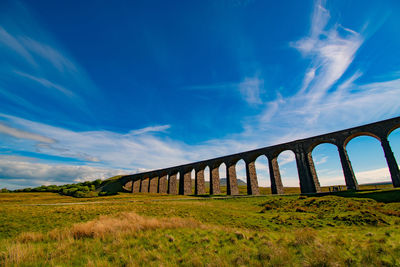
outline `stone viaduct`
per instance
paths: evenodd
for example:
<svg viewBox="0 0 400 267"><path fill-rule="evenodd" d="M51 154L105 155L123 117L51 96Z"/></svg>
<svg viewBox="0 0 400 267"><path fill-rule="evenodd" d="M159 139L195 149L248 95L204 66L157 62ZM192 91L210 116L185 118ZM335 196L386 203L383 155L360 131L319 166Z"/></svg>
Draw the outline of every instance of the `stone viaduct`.
<svg viewBox="0 0 400 267"><path fill-rule="evenodd" d="M312 154L313 149L318 145L324 143L330 143L337 147L347 189L358 190L358 184L353 171L351 163L347 154L346 147L349 141L358 136L364 135L376 138L381 144L391 176L393 187L400 187L400 174L398 165L387 138L391 132L400 127L400 117L390 119L321 135L235 154L225 156L177 166L124 176L120 178L120 183L128 185L133 193L144 192L188 195L193 193L191 173L195 169L195 195L205 194L204 170L208 166L210 170L210 195L220 194L219 168L222 163L226 164L227 184L227 195L238 195L238 189L235 165L241 159L245 161L247 181L247 195L259 195L259 190L255 164L255 160L263 154L268 159L272 194L280 194L284 193L279 167L277 159L280 153L287 150L294 151L300 184L301 193L315 193L320 192L320 185L314 165ZM176 179L179 172L180 179Z"/></svg>

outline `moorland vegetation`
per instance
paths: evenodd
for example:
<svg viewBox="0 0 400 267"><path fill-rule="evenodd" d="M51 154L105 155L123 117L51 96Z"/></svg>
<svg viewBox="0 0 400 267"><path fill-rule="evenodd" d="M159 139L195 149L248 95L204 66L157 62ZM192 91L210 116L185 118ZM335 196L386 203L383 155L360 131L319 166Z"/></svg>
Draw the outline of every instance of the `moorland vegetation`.
<svg viewBox="0 0 400 267"><path fill-rule="evenodd" d="M16 193L0 193L0 265L11 266L191 266L400 266L400 190L394 189L369 191L353 192L346 191L307 196L295 194L287 195L231 198L223 196L219 198L152 194L137 194L121 193L117 195L94 198L81 198L79 205L69 196L46 192Z"/></svg>

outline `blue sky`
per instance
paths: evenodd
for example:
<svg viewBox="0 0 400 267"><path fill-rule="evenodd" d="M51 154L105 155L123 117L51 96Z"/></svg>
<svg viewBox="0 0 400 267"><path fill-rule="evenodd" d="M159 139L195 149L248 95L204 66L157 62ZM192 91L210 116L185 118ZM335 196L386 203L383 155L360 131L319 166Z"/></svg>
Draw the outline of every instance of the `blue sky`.
<svg viewBox="0 0 400 267"><path fill-rule="evenodd" d="M199 1L118 1L36 1L0 1L0 187L15 188L45 184L59 184L107 177L122 173L131 173L186 163L312 136L393 117L400 115L400 3L396 1L249 1L233 0ZM389 176L379 142L369 137L359 137L349 142L348 151L359 182L387 180ZM321 144L313 153L321 184L343 184L336 148ZM285 152L279 157L284 185L298 185L293 154ZM269 185L266 161L259 158L257 165L261 185ZM400 154L400 129L389 137L398 161ZM243 163L237 165L239 177L244 177Z"/></svg>

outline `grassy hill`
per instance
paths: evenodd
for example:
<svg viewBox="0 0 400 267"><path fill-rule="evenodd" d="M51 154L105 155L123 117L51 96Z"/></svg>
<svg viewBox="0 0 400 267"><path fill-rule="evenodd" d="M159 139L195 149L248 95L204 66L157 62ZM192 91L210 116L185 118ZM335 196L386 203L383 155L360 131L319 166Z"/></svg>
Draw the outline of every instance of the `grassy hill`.
<svg viewBox="0 0 400 267"><path fill-rule="evenodd" d="M245 198L221 197L217 199L188 196L177 196L153 194L138 194L120 193L119 195L78 199L56 193L42 192L0 194L0 266L400 266L400 204L390 200L400 201L400 189L357 192L337 192L333 195L303 196L296 195L284 196L265 196Z"/></svg>

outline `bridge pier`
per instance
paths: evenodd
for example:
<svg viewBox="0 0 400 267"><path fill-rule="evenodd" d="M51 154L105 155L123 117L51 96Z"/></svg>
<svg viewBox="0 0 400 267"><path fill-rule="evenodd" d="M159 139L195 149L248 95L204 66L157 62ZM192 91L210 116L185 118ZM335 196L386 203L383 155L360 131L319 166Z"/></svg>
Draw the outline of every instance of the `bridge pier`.
<svg viewBox="0 0 400 267"><path fill-rule="evenodd" d="M312 152L308 152L307 154L306 152L306 165L310 174L311 181L315 189L315 192L321 192L321 189L319 181L317 174L312 156Z"/></svg>
<svg viewBox="0 0 400 267"><path fill-rule="evenodd" d="M388 140L386 137L382 137L384 138L381 138L381 145L384 151L384 153L391 176L393 187L400 187L400 174L398 165L391 148Z"/></svg>
<svg viewBox="0 0 400 267"><path fill-rule="evenodd" d="M135 179L137 180L133 180L132 183L132 193L138 193L140 192L140 188L141 180L139 179Z"/></svg>
<svg viewBox="0 0 400 267"><path fill-rule="evenodd" d="M182 195L188 195L192 194L192 186L191 175L192 169L189 170L185 169L180 172L181 173L179 183L179 194Z"/></svg>
<svg viewBox="0 0 400 267"><path fill-rule="evenodd" d="M237 195L239 194L237 182L237 178L236 171L235 167L236 163L225 163L226 167L226 173L227 191L227 195Z"/></svg>
<svg viewBox="0 0 400 267"><path fill-rule="evenodd" d="M339 155L345 179L347 189L350 190L358 190L359 186L354 174L346 149L344 145L345 144L339 144L338 147Z"/></svg>
<svg viewBox="0 0 400 267"><path fill-rule="evenodd" d="M172 194L174 195L178 194L177 187L177 173L171 173L173 174L169 174L168 185L168 194Z"/></svg>
<svg viewBox="0 0 400 267"><path fill-rule="evenodd" d="M201 168L195 171L195 195L201 195L206 193L205 190L204 170L204 169L202 166Z"/></svg>
<svg viewBox="0 0 400 267"><path fill-rule="evenodd" d="M320 185L317 176L314 164L312 158L311 152L306 153L301 144L295 149L296 163L299 177L300 181L300 185L301 193L313 193L320 192Z"/></svg>
<svg viewBox="0 0 400 267"><path fill-rule="evenodd" d="M149 193L157 193L158 185L158 176L154 176L150 178L149 185Z"/></svg>
<svg viewBox="0 0 400 267"><path fill-rule="evenodd" d="M143 193L148 193L149 191L149 178L142 178L141 181L140 188L140 192Z"/></svg>
<svg viewBox="0 0 400 267"><path fill-rule="evenodd" d="M270 178L271 188L271 193L274 194L283 194L284 192L284 188L282 183L281 178L278 161L277 162L277 157L272 157L267 156L268 161L269 165Z"/></svg>
<svg viewBox="0 0 400 267"><path fill-rule="evenodd" d="M260 194L259 190L257 177L255 165L255 160L247 162L246 163L246 174L247 190L247 194L250 195L258 195Z"/></svg>
<svg viewBox="0 0 400 267"><path fill-rule="evenodd" d="M167 183L167 174L161 174L159 178L158 185L158 193L163 193L163 194L167 193L168 186Z"/></svg>
<svg viewBox="0 0 400 267"><path fill-rule="evenodd" d="M211 171L210 174L210 194L213 195L221 194L220 187L219 167L219 164L217 164L213 166L210 166Z"/></svg>

